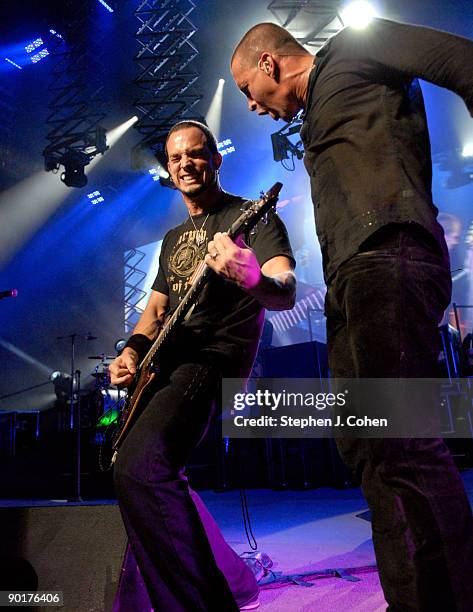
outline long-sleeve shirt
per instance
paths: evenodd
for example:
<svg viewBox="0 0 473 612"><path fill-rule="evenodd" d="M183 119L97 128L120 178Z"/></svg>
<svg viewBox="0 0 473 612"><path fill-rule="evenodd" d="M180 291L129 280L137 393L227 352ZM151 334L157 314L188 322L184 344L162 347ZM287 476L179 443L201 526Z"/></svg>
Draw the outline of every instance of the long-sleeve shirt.
<svg viewBox="0 0 473 612"><path fill-rule="evenodd" d="M436 219L438 211L432 202L432 166L429 136L422 93L416 76L460 94L473 116L473 41L428 28L377 19L363 32L348 27L336 35L316 54L308 85L308 95L301 135L305 149L305 164L310 176L317 231L322 251L325 278L328 283L341 264L357 252L361 244L377 230L390 223L416 223L424 227L434 238L448 262L448 255L442 229Z"/></svg>

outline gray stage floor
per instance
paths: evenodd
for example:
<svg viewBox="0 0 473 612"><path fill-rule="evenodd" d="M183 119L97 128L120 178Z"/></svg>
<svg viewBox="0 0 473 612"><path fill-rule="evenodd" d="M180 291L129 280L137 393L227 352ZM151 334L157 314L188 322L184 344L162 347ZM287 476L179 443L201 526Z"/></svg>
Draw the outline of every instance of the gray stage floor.
<svg viewBox="0 0 473 612"><path fill-rule="evenodd" d="M254 533L258 543L258 549L267 553L273 561L275 570L291 574L323 569L363 567L375 563L369 522L356 516L367 508L359 489L342 490L318 489L307 491L248 491L247 496ZM276 612L380 612L387 609L376 572L354 574L361 579L356 583L337 578L314 579L312 587L293 585L261 590L261 611ZM238 492L219 494L203 492L202 497L218 523L231 546L240 553L249 550L245 535ZM462 474L470 498L473 503L473 470L468 470Z"/></svg>

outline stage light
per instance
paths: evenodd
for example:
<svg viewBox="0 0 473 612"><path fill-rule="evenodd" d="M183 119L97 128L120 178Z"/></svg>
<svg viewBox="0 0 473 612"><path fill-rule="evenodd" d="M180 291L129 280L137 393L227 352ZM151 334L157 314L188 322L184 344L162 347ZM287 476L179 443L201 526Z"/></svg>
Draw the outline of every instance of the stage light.
<svg viewBox="0 0 473 612"><path fill-rule="evenodd" d="M97 190L86 195L91 202L91 204L95 205L105 201L104 197L101 195L100 191Z"/></svg>
<svg viewBox="0 0 473 612"><path fill-rule="evenodd" d="M106 136L106 140L109 148L113 146L138 120L138 116L134 116L129 119L123 123L112 129L107 132Z"/></svg>
<svg viewBox="0 0 473 612"><path fill-rule="evenodd" d="M64 167L64 171L60 177L62 182L69 187L74 187L83 188L87 183L87 178L85 174L85 166L89 164L90 160L89 155L77 150L68 150L61 160L61 163Z"/></svg>
<svg viewBox="0 0 473 612"><path fill-rule="evenodd" d="M463 148L462 153L462 157L464 158L473 157L473 143L467 143Z"/></svg>
<svg viewBox="0 0 473 612"><path fill-rule="evenodd" d="M13 66L20 70L22 70L22 67L15 62L10 59L5 57L4 60Z"/></svg>
<svg viewBox="0 0 473 612"><path fill-rule="evenodd" d="M222 85L225 83L225 79L221 78L219 80L219 84Z"/></svg>
<svg viewBox="0 0 473 612"><path fill-rule="evenodd" d="M112 7L105 2L105 0L97 0L111 13L115 12L114 11Z"/></svg>
<svg viewBox="0 0 473 612"><path fill-rule="evenodd" d="M224 156L231 153L236 151L235 147L232 143L232 139L226 139L218 143L218 150L222 156Z"/></svg>
<svg viewBox="0 0 473 612"><path fill-rule="evenodd" d="M149 169L148 171L154 181L159 181L159 179L169 179L170 176L168 171L158 162L156 162L154 167Z"/></svg>
<svg viewBox="0 0 473 612"><path fill-rule="evenodd" d="M52 382L54 382L58 380L62 375L60 371L57 370L52 372L51 373L49 376L49 380Z"/></svg>
<svg viewBox="0 0 473 612"><path fill-rule="evenodd" d="M36 63L40 61L45 57L49 55L49 52L46 47L45 49L41 50L41 51L30 58L32 63Z"/></svg>
<svg viewBox="0 0 473 612"><path fill-rule="evenodd" d="M63 41L63 36L57 32L53 29L50 29L49 31L50 33L58 38L62 39Z"/></svg>
<svg viewBox="0 0 473 612"><path fill-rule="evenodd" d="M26 46L25 49L28 54L35 50L37 48L43 45L44 44L42 38L40 37L34 41Z"/></svg>
<svg viewBox="0 0 473 612"><path fill-rule="evenodd" d="M345 6L341 11L341 16L343 23L356 29L363 29L369 24L376 15L376 10L370 3L365 0L356 0Z"/></svg>
<svg viewBox="0 0 473 612"><path fill-rule="evenodd" d="M115 342L114 347L117 353L121 353L123 350L126 344L126 340L122 338L120 338Z"/></svg>

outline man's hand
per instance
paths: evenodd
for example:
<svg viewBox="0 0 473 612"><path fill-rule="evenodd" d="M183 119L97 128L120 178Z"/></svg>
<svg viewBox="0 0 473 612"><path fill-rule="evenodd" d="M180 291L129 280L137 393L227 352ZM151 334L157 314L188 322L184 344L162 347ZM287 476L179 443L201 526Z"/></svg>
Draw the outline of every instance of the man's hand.
<svg viewBox="0 0 473 612"><path fill-rule="evenodd" d="M253 250L246 245L240 236L234 241L225 233L217 233L212 241L208 242L208 253L205 257L205 261L208 266L218 274L232 281L245 290L250 290L256 286L260 282L262 274L260 266Z"/></svg>
<svg viewBox="0 0 473 612"><path fill-rule="evenodd" d="M127 386L132 382L134 374L136 373L136 368L138 361L138 355L135 350L128 347L126 347L123 351L110 365L109 369L111 376L111 384L118 386Z"/></svg>

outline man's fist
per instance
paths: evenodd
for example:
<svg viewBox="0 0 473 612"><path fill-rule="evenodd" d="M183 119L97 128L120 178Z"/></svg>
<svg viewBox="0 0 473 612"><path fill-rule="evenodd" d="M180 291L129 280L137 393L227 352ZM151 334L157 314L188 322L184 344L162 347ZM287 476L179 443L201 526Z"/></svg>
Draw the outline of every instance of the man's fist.
<svg viewBox="0 0 473 612"><path fill-rule="evenodd" d="M138 354L133 349L126 347L123 351L110 365L109 369L111 376L111 384L118 386L127 386L132 382L134 374L136 373L136 368L138 361Z"/></svg>

